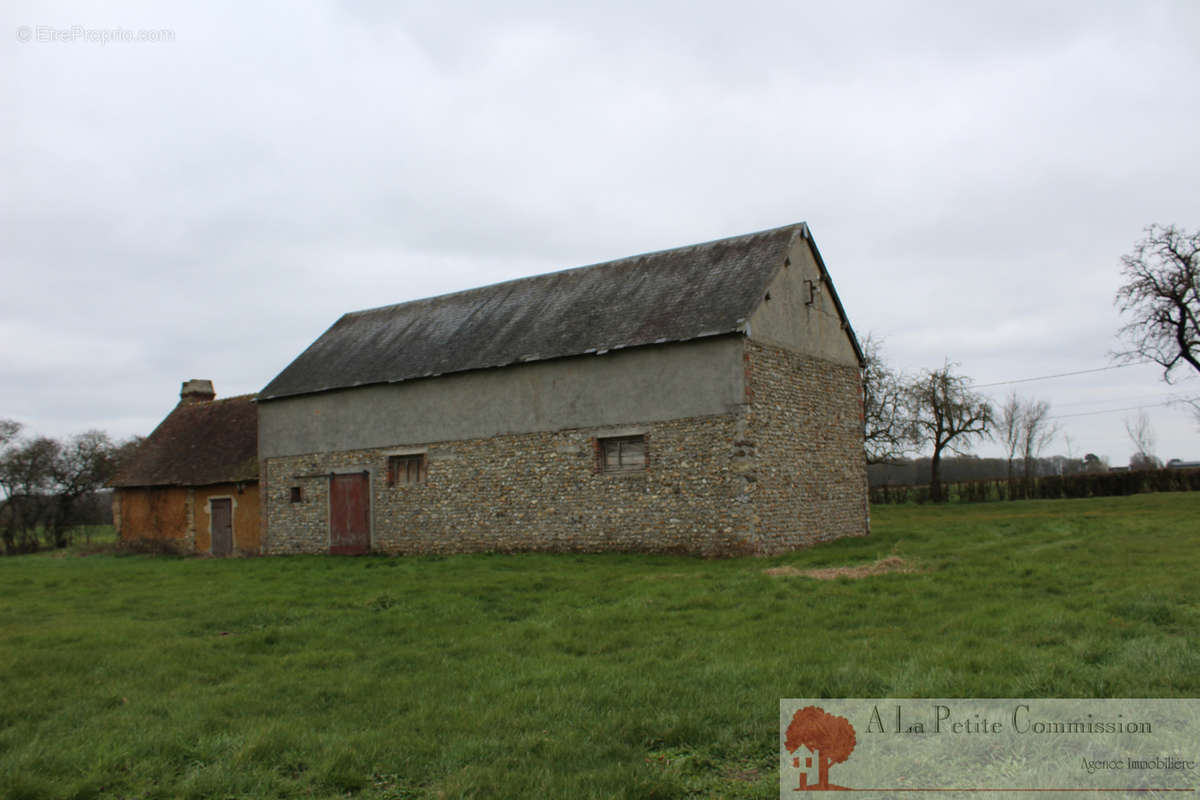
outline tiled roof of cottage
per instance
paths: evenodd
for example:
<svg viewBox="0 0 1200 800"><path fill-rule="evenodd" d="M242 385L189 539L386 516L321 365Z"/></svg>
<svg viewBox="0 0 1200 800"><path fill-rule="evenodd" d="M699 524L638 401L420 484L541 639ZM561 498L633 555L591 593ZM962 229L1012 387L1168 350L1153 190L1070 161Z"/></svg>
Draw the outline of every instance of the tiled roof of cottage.
<svg viewBox="0 0 1200 800"><path fill-rule="evenodd" d="M261 400L487 368L738 332L757 305L768 284L782 265L796 237L808 237L807 225L799 223L765 231L495 284L489 286L344 315L260 392Z"/></svg>
<svg viewBox="0 0 1200 800"><path fill-rule="evenodd" d="M181 402L147 438L109 484L114 487L161 486L199 486L230 482L256 481L258 477L256 396L251 394L217 400Z"/></svg>

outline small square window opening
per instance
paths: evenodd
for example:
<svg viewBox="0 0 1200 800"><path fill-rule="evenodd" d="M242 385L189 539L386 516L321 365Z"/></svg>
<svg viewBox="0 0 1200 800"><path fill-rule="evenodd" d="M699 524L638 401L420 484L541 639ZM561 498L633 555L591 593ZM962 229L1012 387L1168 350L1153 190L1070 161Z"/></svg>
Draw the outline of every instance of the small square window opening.
<svg viewBox="0 0 1200 800"><path fill-rule="evenodd" d="M646 444L644 435L627 436L604 438L599 440L599 450L602 472L620 472L644 470L646 466Z"/></svg>
<svg viewBox="0 0 1200 800"><path fill-rule="evenodd" d="M388 486L417 484L425 480L427 470L425 454L413 454L390 456L388 460Z"/></svg>
<svg viewBox="0 0 1200 800"><path fill-rule="evenodd" d="M294 486L290 488L290 503L298 503L302 502L303 498L302 488L298 486Z"/></svg>

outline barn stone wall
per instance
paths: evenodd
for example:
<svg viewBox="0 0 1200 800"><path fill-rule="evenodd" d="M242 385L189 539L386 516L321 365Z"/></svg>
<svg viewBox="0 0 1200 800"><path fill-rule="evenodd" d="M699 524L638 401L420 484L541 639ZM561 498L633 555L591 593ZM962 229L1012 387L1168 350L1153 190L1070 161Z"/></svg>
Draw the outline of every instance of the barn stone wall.
<svg viewBox="0 0 1200 800"><path fill-rule="evenodd" d="M333 472L368 472L371 490L372 549L390 553L447 553L481 551L646 551L722 555L753 552L748 536L749 499L735 470L735 442L740 436L740 414L725 414L641 425L525 434L436 443L398 443L397 447L266 459L267 551L273 553L326 552L329 546L328 511L329 474ZM637 432L646 435L649 465L645 471L618 473L597 472L594 439ZM416 484L387 486L387 458L395 450L427 449L425 481ZM300 502L292 502L292 487L300 488Z"/></svg>
<svg viewBox="0 0 1200 800"><path fill-rule="evenodd" d="M754 463L750 490L754 498L753 537L758 552L768 555L847 536L868 534L867 474L863 452L863 416L860 373L857 367L841 365L747 339L744 353L747 392L746 427L752 434L745 450Z"/></svg>
<svg viewBox="0 0 1200 800"><path fill-rule="evenodd" d="M867 533L866 471L863 458L860 383L857 367L840 365L745 338L743 352L745 401L729 413L606 427L514 434L442 442L396 442L388 447L266 458L262 464L265 553L328 553L330 473L366 472L370 481L371 549L396 554L534 550L675 552L709 556L778 553L840 537ZM644 471L608 474L597 470L595 439L633 433L646 435L648 464ZM427 455L423 482L388 486L388 455L420 450Z"/></svg>

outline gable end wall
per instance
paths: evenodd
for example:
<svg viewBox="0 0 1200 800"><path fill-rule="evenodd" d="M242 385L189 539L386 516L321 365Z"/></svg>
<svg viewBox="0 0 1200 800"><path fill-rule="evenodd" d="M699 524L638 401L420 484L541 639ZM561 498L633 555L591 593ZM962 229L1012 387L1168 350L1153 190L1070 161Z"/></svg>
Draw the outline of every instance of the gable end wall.
<svg viewBox="0 0 1200 800"><path fill-rule="evenodd" d="M863 452L861 382L858 367L839 364L747 339L744 356L747 390L746 437L742 448L753 467L747 471L754 509L752 521L755 550L766 556L847 536L868 534L867 477Z"/></svg>

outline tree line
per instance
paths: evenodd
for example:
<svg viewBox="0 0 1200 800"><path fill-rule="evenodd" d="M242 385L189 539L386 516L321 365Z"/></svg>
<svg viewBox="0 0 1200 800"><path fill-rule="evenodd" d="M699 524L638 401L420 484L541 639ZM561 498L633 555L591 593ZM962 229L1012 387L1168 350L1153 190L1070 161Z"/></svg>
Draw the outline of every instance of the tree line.
<svg viewBox="0 0 1200 800"><path fill-rule="evenodd" d="M941 478L947 483L957 483L969 481L1002 481L1013 488L1012 494L1020 495L1035 479L1048 476L1107 473L1111 470L1107 459L1089 453L1083 457L1073 457L1061 455L1043 456L1031 460L984 457L975 455L951 456L944 459L941 468ZM869 483L872 487L888 485L920 485L927 482L931 471L930 456L922 456L869 464L867 470Z"/></svg>
<svg viewBox="0 0 1200 800"><path fill-rule="evenodd" d="M916 466L924 468L933 502L946 500L944 466L948 457L958 456L951 480L964 480L962 465L978 465L979 459L966 459L973 444L985 439L998 439L1006 448L1007 458L999 465L1010 484L1033 477L1041 454L1057 433L1046 402L1024 399L1013 392L999 410L986 398L970 389L970 379L957 372L957 365L947 361L941 368L924 371L915 376L906 376L887 367L883 359L881 342L869 335L864 340L864 438L867 464L875 479L890 482L903 470L914 484ZM909 458L910 453L931 450L931 456L918 462ZM972 475L969 479L996 475Z"/></svg>
<svg viewBox="0 0 1200 800"><path fill-rule="evenodd" d="M956 465L954 480L987 480L999 477L993 474L963 475L990 460L965 459L973 445L988 438L1004 446L1003 467L1008 497L1031 496L1037 476L1103 472L1109 468L1103 459L1090 453L1079 459L1057 457L1046 462L1041 455L1059 433L1046 402L1012 394L997 408L985 397L971 390L971 380L958 372L958 365L947 360L942 367L907 376L889 368L884 361L881 342L869 334L863 341L864 434L866 458L873 485L890 484L903 473L911 485L923 482L916 474L928 475L930 501L946 501L944 463ZM1150 225L1131 253L1121 258L1124 281L1113 301L1129 321L1117 332L1127 347L1112 356L1121 361L1151 361L1163 367L1163 379L1170 384L1189 365L1200 375L1200 232L1191 233L1173 226ZM1156 469L1162 465L1153 452L1154 435L1144 411L1124 424L1136 451L1129 465L1132 470ZM1191 407L1200 422L1200 397L1179 399ZM930 452L928 459L913 460L908 457L915 452ZM1001 465L993 463L987 468L994 472Z"/></svg>
<svg viewBox="0 0 1200 800"><path fill-rule="evenodd" d="M118 442L102 431L92 430L60 440L44 436L22 436L23 426L13 420L0 419L0 534L6 555L33 552L43 548L61 548L70 544L77 528L94 518L99 491L114 475L121 462L141 443L141 436Z"/></svg>

